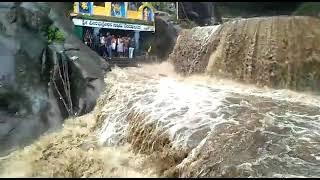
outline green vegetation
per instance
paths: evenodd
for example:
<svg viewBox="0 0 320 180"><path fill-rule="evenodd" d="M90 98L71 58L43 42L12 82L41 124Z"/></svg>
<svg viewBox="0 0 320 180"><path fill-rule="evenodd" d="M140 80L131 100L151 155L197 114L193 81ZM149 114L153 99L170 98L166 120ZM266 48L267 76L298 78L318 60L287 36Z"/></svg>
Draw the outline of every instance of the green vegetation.
<svg viewBox="0 0 320 180"><path fill-rule="evenodd" d="M64 42L65 40L65 38L63 32L61 32L58 28L53 25L50 25L50 26L46 28L45 33L45 34L47 38L48 43L57 42Z"/></svg>
<svg viewBox="0 0 320 180"><path fill-rule="evenodd" d="M320 14L320 3L318 2L306 2L304 3L298 7L298 9L292 14L296 15L311 16L319 16Z"/></svg>
<svg viewBox="0 0 320 180"><path fill-rule="evenodd" d="M150 39L142 44L142 48L143 52L147 52L151 45L151 47L152 47L152 43L151 43L154 39L155 38L150 38ZM152 48L151 49L152 52Z"/></svg>
<svg viewBox="0 0 320 180"><path fill-rule="evenodd" d="M151 2L152 5L156 10L165 12L169 13L173 16L174 14L172 13L175 13L174 9L173 9L169 7L173 5L172 3L174 2Z"/></svg>
<svg viewBox="0 0 320 180"><path fill-rule="evenodd" d="M299 2L218 2L217 4L219 12L221 12L222 17L235 17L239 16L244 17L265 16L278 15L290 15L303 3Z"/></svg>
<svg viewBox="0 0 320 180"><path fill-rule="evenodd" d="M165 4L168 2L151 2L152 6L158 10L163 11L166 9L167 5Z"/></svg>
<svg viewBox="0 0 320 180"><path fill-rule="evenodd" d="M218 8L222 15L222 17L234 17L238 16L247 17L258 16L279 15L292 15L290 14L296 15L319 16L320 10L320 2L217 2Z"/></svg>

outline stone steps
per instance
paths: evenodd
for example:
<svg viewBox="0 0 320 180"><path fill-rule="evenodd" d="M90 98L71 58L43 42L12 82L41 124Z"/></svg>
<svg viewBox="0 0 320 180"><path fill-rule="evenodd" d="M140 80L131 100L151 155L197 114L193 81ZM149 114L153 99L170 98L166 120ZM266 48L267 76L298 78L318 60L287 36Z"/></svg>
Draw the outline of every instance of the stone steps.
<svg viewBox="0 0 320 180"><path fill-rule="evenodd" d="M154 56L144 57L146 56L138 56L132 59L124 57L123 58L117 57L113 57L110 61L110 59L105 60L113 66L124 67L137 67L139 63L156 62L157 60L158 59Z"/></svg>
<svg viewBox="0 0 320 180"><path fill-rule="evenodd" d="M123 58L119 58L115 57L110 60L108 58L107 61L108 62L113 66L115 66L115 65L119 67L136 67L137 65L137 60L135 59Z"/></svg>

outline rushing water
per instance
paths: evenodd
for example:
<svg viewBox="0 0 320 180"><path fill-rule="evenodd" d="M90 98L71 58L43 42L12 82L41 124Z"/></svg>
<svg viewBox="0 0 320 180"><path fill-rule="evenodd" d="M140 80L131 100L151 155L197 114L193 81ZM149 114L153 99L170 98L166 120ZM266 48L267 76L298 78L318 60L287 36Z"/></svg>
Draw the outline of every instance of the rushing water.
<svg viewBox="0 0 320 180"><path fill-rule="evenodd" d="M261 89L225 80L216 80L203 76L195 76L187 78L177 77L170 69L170 65L151 66L139 69L133 67L123 71L115 71L108 76L107 81L110 87L107 97L109 101L102 109L101 118L104 123L99 134L101 143L111 146L129 142L138 152L150 155L155 152L168 152L168 156L177 156L181 153L181 158L171 165L170 170L175 169L174 174L181 177L210 177L214 176L233 177L291 177L295 176L316 177L320 175L320 128L319 97L285 90ZM164 75L169 72L168 76Z"/></svg>
<svg viewBox="0 0 320 180"><path fill-rule="evenodd" d="M320 97L304 93L298 93L286 90L276 90L256 87L225 80L204 76L181 77L175 74L172 67L166 63L158 65L148 65L138 68L115 69L106 75L107 89L99 100L95 111L85 118L85 125L71 126L66 124L63 131L41 139L29 148L16 153L12 161L19 159L24 162L31 155L41 157L26 161L34 168L20 176L86 177L137 177L160 176L197 177L320 177L320 114L319 107ZM69 165L87 173L70 174ZM83 149L85 142L95 143L93 150ZM122 148L129 145L129 150ZM8 167L5 173L9 174ZM89 167L84 165L92 163ZM47 165L46 170L42 167Z"/></svg>

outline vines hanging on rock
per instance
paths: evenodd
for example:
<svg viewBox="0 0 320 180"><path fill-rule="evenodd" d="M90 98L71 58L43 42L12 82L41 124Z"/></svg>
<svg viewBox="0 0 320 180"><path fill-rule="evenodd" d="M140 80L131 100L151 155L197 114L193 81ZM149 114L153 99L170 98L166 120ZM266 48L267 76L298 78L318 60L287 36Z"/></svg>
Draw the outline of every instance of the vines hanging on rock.
<svg viewBox="0 0 320 180"><path fill-rule="evenodd" d="M73 116L74 114L73 109L73 105L71 97L71 92L69 75L69 71L67 58L64 57L64 54L60 54L58 55L53 57L61 57L56 59L55 58L55 63L51 74L51 78L50 79L53 85L56 92L58 93L59 97L59 98L62 102L69 116ZM59 85L58 84L59 80L63 87L59 89ZM60 62L59 60L60 58Z"/></svg>

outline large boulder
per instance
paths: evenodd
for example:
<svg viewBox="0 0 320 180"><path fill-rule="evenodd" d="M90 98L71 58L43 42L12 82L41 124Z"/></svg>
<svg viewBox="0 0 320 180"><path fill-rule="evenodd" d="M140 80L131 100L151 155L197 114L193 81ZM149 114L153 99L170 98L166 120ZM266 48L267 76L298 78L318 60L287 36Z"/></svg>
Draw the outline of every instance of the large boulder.
<svg viewBox="0 0 320 180"><path fill-rule="evenodd" d="M4 57L0 64L0 121L0 147L1 153L8 152L11 148L29 143L30 141L49 129L53 129L58 127L62 124L63 120L69 116L77 115L86 113L92 110L100 93L103 89L104 85L103 78L105 73L108 69L108 64L98 55L85 45L72 34L72 22L65 16L68 7L68 3L43 3L37 2L9 3L5 2L0 4L0 42L1 48L0 53ZM65 39L65 43L54 43L49 45L45 36L45 29L51 25L56 26L64 35ZM70 85L66 90L62 83L61 78ZM57 64L62 72L67 72L61 75L57 73ZM64 105L67 101L67 107Z"/></svg>
<svg viewBox="0 0 320 180"><path fill-rule="evenodd" d="M156 31L153 37L154 38L152 42L152 52L150 52L163 60L166 60L169 56L169 55L172 51L177 38L180 31L180 27L170 22L170 17L165 15L161 16L159 15L155 17L155 21Z"/></svg>

